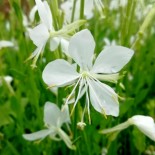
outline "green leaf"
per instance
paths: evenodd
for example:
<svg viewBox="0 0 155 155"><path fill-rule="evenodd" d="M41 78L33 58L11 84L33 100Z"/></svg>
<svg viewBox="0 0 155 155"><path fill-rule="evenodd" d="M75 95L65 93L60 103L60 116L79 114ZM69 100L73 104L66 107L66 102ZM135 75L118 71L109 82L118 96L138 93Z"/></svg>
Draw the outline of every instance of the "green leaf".
<svg viewBox="0 0 155 155"><path fill-rule="evenodd" d="M0 127L8 124L13 123L13 118L12 120L11 115L14 116L14 114L9 104L7 103L1 106L0 107Z"/></svg>
<svg viewBox="0 0 155 155"><path fill-rule="evenodd" d="M134 129L132 133L133 137L133 142L135 146L139 152L143 152L145 149L146 145L145 141L145 137L143 133L141 133L135 126Z"/></svg>

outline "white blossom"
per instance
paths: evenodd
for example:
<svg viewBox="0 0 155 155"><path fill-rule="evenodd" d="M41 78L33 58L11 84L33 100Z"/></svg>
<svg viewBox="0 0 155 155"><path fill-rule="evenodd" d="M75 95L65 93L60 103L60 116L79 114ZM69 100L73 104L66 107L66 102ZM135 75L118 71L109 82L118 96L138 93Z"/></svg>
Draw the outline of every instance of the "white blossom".
<svg viewBox="0 0 155 155"><path fill-rule="evenodd" d="M103 131L100 132L104 134L105 134L117 131L120 131L124 129L129 127L130 125L134 125L144 134L152 140L155 141L155 124L153 118L149 116L137 115L134 116L130 118L125 122L118 125L112 128L103 130Z"/></svg>
<svg viewBox="0 0 155 155"><path fill-rule="evenodd" d="M0 87L2 84L3 79L6 83L10 85L10 84L13 80L13 77L8 75L3 77L1 75L0 78Z"/></svg>
<svg viewBox="0 0 155 155"><path fill-rule="evenodd" d="M5 40L1 40L0 43L0 49L7 47L13 47L14 45L14 43L10 41Z"/></svg>
<svg viewBox="0 0 155 155"><path fill-rule="evenodd" d="M85 0L84 3L84 15L86 18L87 19L91 19L93 16L93 11L95 7L100 13L101 17L104 17L103 12L104 5L103 4L101 1L102 0ZM65 18L68 23L69 21L70 23L73 9L73 0L68 0L66 1L61 4L61 8L64 12L65 14ZM80 15L80 0L77 0L76 2L76 6L74 14L74 20L75 20L79 19Z"/></svg>
<svg viewBox="0 0 155 155"><path fill-rule="evenodd" d="M129 0L111 0L110 2L109 9L112 10L118 10L120 6L121 7L125 7L127 5L128 1Z"/></svg>
<svg viewBox="0 0 155 155"><path fill-rule="evenodd" d="M66 104L65 107L62 107L63 110L60 110L57 106L56 104L50 102L46 102L45 106L44 107L44 123L47 128L48 129L45 129L38 131L34 133L28 134L23 134L23 137L27 140L32 141L41 139L39 140L41 140L48 136L52 139L55 140L60 141L58 140L63 140L67 146L71 149L75 149L75 147L72 143L69 137L61 128L61 126L65 123L70 123L70 120L68 107Z"/></svg>
<svg viewBox="0 0 155 155"><path fill-rule="evenodd" d="M69 54L74 61L78 64L80 69L78 73L75 68L71 64L64 60L58 59L47 64L47 65L43 71L43 79L46 84L50 87L54 86L61 87L72 84L75 84L73 89L71 93L66 100L66 105L70 98L74 93L79 84L79 88L76 100L75 100L73 109L74 109L81 95L81 93L86 92L87 106L88 115L90 116L90 111L89 109L90 105L90 101L95 110L105 115L109 115L118 116L119 112L118 96L117 95L112 88L107 85L108 84L101 83L98 79L105 81L114 82L118 80L119 76L118 72L126 65L133 55L134 52L130 49L120 46L110 46L102 51L96 59L94 65L92 60L94 52L95 46L95 42L89 30L85 29L75 34L71 39L69 45Z"/></svg>
<svg viewBox="0 0 155 155"><path fill-rule="evenodd" d="M57 49L60 43L62 51L67 54L66 52L68 49L68 40L70 36L68 34L83 24L83 21L78 21L73 23L69 25L64 26L63 28L57 31L54 29L53 25L53 21L51 11L49 6L47 2L45 1L42 2L41 0L35 0L36 4L40 19L41 19L41 23L34 28L33 29L29 29L29 33L30 37L33 42L37 47L35 50L28 59L28 60L34 58L34 60L32 66L32 67L36 67L36 62L39 56L43 51L48 40L50 43L50 50L53 51ZM34 8L34 10L32 13L31 17L33 20L34 16L33 18L35 11L36 8Z"/></svg>

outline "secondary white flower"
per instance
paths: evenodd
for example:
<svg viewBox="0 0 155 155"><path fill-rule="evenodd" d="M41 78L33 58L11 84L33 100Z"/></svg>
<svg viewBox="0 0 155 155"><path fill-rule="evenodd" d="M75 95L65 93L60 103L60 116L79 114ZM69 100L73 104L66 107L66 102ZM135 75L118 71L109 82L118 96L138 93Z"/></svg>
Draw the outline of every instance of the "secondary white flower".
<svg viewBox="0 0 155 155"><path fill-rule="evenodd" d="M11 41L1 40L0 43L0 49L7 47L13 47L14 45Z"/></svg>
<svg viewBox="0 0 155 155"><path fill-rule="evenodd" d="M108 48L109 46L113 46L117 45L116 41L114 40L110 41L108 38L104 38L105 46L104 48Z"/></svg>
<svg viewBox="0 0 155 155"><path fill-rule="evenodd" d="M105 84L100 82L98 79L111 82L116 82L119 76L118 72L126 65L133 55L134 52L130 49L120 46L110 46L101 52L97 58L94 65L92 61L95 47L95 42L89 30L85 29L75 34L71 39L69 45L69 54L74 61L79 65L80 69L79 74L73 66L66 61L61 59L58 59L49 63L45 68L43 72L43 79L45 83L49 86L55 86L60 87L75 83L75 85L71 93L66 100L66 105L74 92L79 83L79 89L76 100L74 104L74 109L81 95L85 90L86 94L88 115L90 114L89 109L89 95L90 97L91 103L95 110L105 115L109 115L118 116L119 112L118 97L112 88Z"/></svg>
<svg viewBox="0 0 155 155"><path fill-rule="evenodd" d="M121 7L125 7L127 5L128 1L129 0L112 0L110 3L109 9L112 10L118 10L120 6Z"/></svg>
<svg viewBox="0 0 155 155"><path fill-rule="evenodd" d="M125 122L118 125L112 128L103 130L103 131L100 132L104 134L105 134L117 131L120 131L130 126L130 125L134 125L144 134L152 140L155 141L155 124L153 118L148 116L138 115L136 115L130 118Z"/></svg>
<svg viewBox="0 0 155 155"><path fill-rule="evenodd" d="M28 18L23 12L23 25L26 29L29 33L29 30L31 30L30 26L31 26L34 21L36 12L37 12L37 6L35 5L30 11Z"/></svg>
<svg viewBox="0 0 155 155"><path fill-rule="evenodd" d="M13 77L12 77L8 75L3 77L1 75L0 78L0 87L2 84L2 80L4 80L7 84L11 85L9 84L13 81Z"/></svg>
<svg viewBox="0 0 155 155"><path fill-rule="evenodd" d="M70 123L70 120L68 107L66 104L61 111L57 106L56 104L50 102L46 102L45 106L44 107L44 122L47 129L41 130L37 132L29 134L23 134L23 137L27 140L32 141L41 139L41 140L48 136L50 136L51 139L56 140L63 140L67 146L71 149L75 149L75 147L72 143L69 137L61 128L61 127L63 124L64 123ZM57 137L58 136L60 137Z"/></svg>
<svg viewBox="0 0 155 155"><path fill-rule="evenodd" d="M47 2L45 1L42 2L41 0L35 0L37 8L41 21L41 23L34 28L33 29L29 29L29 33L30 37L33 42L37 47L36 49L28 59L28 60L34 58L34 60L32 66L32 67L36 67L36 62L39 56L43 51L46 44L49 39L50 43L50 50L53 51L57 49L60 43L63 52L66 53L66 50L68 50L68 38L71 37L67 34L69 33L76 29L84 23L84 21L77 21L69 25L63 26L65 27L61 29L57 31L56 32L53 26L52 16L50 8ZM34 7L34 11L33 13L35 12L35 8ZM33 16L33 14L31 15ZM33 19L33 17L31 18Z"/></svg>
<svg viewBox="0 0 155 155"><path fill-rule="evenodd" d="M104 7L102 2L101 1L101 0L85 0L84 3L84 17L85 15L86 19L89 19L93 17L93 10L96 6L96 8L100 13L101 16L104 17L103 12L102 14L103 10ZM71 20L73 5L73 0L69 0L64 2L61 4L61 7L65 14L65 18L67 22L70 22ZM76 6L74 14L74 20L75 20L79 19L80 15L80 2L82 1L78 0L76 2Z"/></svg>

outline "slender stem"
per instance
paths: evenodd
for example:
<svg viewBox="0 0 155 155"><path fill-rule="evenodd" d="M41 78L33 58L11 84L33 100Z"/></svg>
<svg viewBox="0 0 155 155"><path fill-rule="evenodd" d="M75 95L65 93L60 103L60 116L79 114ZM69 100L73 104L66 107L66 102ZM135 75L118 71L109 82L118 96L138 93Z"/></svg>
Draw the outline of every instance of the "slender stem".
<svg viewBox="0 0 155 155"><path fill-rule="evenodd" d="M76 0L73 1L73 6L71 18L71 24L74 20L74 16L76 7Z"/></svg>
<svg viewBox="0 0 155 155"><path fill-rule="evenodd" d="M124 45L126 41L128 30L129 25L128 27L129 22L130 12L131 12L133 0L129 0L127 6L125 16L123 15L124 18L123 19L122 25L121 38L121 44Z"/></svg>
<svg viewBox="0 0 155 155"><path fill-rule="evenodd" d="M58 11L59 13L58 7L57 0L52 0L51 3L52 9L51 9L53 20L53 24L55 29L58 30L59 27L58 26L57 20L58 16Z"/></svg>
<svg viewBox="0 0 155 155"><path fill-rule="evenodd" d="M153 19L155 15L155 4L149 12L144 20L144 21L139 30L137 34L137 37L135 41L132 45L131 48L134 49L135 49L135 48L142 38L146 30L149 26L153 20Z"/></svg>
<svg viewBox="0 0 155 155"><path fill-rule="evenodd" d="M83 132L83 136L85 141L87 152L88 155L91 155L91 151L88 139L86 134L84 130Z"/></svg>
<svg viewBox="0 0 155 155"><path fill-rule="evenodd" d="M108 134L109 133L123 130L129 127L130 125L129 121L127 121L125 122L120 124L114 127L107 129L104 130L99 133L105 134Z"/></svg>
<svg viewBox="0 0 155 155"><path fill-rule="evenodd" d="M84 6L85 0L81 0L80 7L80 19L84 19Z"/></svg>

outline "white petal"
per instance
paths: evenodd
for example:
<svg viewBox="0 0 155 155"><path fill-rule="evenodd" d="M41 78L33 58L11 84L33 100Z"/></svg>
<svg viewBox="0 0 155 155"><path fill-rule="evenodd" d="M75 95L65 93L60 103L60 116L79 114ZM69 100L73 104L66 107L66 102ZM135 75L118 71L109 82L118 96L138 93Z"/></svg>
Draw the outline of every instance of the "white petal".
<svg viewBox="0 0 155 155"><path fill-rule="evenodd" d="M58 123L58 120L61 114L61 112L57 105L53 103L49 102L46 102L44 108L44 123L47 125L57 127Z"/></svg>
<svg viewBox="0 0 155 155"><path fill-rule="evenodd" d="M50 134L51 134L52 131L48 129L44 129L46 130L40 130L40 131L29 134L23 134L23 138L30 141L41 139L43 139Z"/></svg>
<svg viewBox="0 0 155 155"><path fill-rule="evenodd" d="M60 118L59 116L60 120L59 119L60 122L60 126L64 123L70 123L70 118L68 105L67 104L63 106L61 111Z"/></svg>
<svg viewBox="0 0 155 155"><path fill-rule="evenodd" d="M50 30L52 29L52 17L49 5L48 4L46 1L42 2L41 0L35 0L38 10L38 12L42 22L46 25L47 29Z"/></svg>
<svg viewBox="0 0 155 155"><path fill-rule="evenodd" d="M43 50L45 45L41 45L39 46L35 49L35 50L30 56L28 59L28 60L34 58L34 57L38 57Z"/></svg>
<svg viewBox="0 0 155 155"><path fill-rule="evenodd" d="M69 136L61 129L60 130L59 128L58 133L61 138L65 143L68 147L68 148L73 149L75 149L75 147L76 146L72 145L72 141L71 141Z"/></svg>
<svg viewBox="0 0 155 155"><path fill-rule="evenodd" d="M131 124L127 121L111 128L102 130L102 131L99 132L105 134L109 133L123 130L129 127L130 125Z"/></svg>
<svg viewBox="0 0 155 155"><path fill-rule="evenodd" d="M44 70L43 69L43 74L42 76L45 83L50 86L64 86L69 84L73 82L79 77L79 75L76 71L73 66L66 61L62 59L58 59L56 60L51 62L47 64Z"/></svg>
<svg viewBox="0 0 155 155"><path fill-rule="evenodd" d="M44 24L40 24L34 28L30 30L29 29L29 34L31 39L36 46L39 46L47 42L48 38L49 38L49 34L48 30Z"/></svg>
<svg viewBox="0 0 155 155"><path fill-rule="evenodd" d="M61 38L61 48L62 52L69 56L68 48L69 46L69 41L65 39Z"/></svg>
<svg viewBox="0 0 155 155"><path fill-rule="evenodd" d="M15 45L12 43L12 42L4 40L1 40L0 43L0 49L6 47L11 47Z"/></svg>
<svg viewBox="0 0 155 155"><path fill-rule="evenodd" d="M61 40L57 37L53 37L55 38L51 38L50 41L50 50L53 51L57 49L59 45L60 41Z"/></svg>
<svg viewBox="0 0 155 155"><path fill-rule="evenodd" d="M0 76L0 87L2 85L3 81L3 80L8 84L9 84L13 81L13 77L12 77L8 75L6 76L2 77L4 76Z"/></svg>
<svg viewBox="0 0 155 155"><path fill-rule="evenodd" d="M31 10L29 16L30 21L33 22L34 22L35 14L37 10L37 6L35 5Z"/></svg>
<svg viewBox="0 0 155 155"><path fill-rule="evenodd" d="M82 69L90 69L92 66L92 60L95 47L95 42L93 37L89 30L85 29L86 30L83 30L75 34L71 39L69 43L69 54L80 67L82 67Z"/></svg>
<svg viewBox="0 0 155 155"><path fill-rule="evenodd" d="M66 1L62 2L60 6L62 10L63 10L65 14L65 18L67 22L70 22L72 13L73 3L72 1ZM75 10L76 12L77 9L77 5Z"/></svg>
<svg viewBox="0 0 155 155"><path fill-rule="evenodd" d="M149 117L150 116L137 115L135 116L134 116L128 120L131 122L131 123L138 127L138 129L151 139L154 141L155 141L155 124L153 118Z"/></svg>
<svg viewBox="0 0 155 155"><path fill-rule="evenodd" d="M94 3L96 1L92 0L85 0L85 5L84 14L86 17L86 19L89 19L93 17L93 13Z"/></svg>
<svg viewBox="0 0 155 155"><path fill-rule="evenodd" d="M109 47L103 50L99 55L96 60L92 70L95 73L116 73L120 71L129 61L133 55L134 53L134 51L128 48L121 46L109 46Z"/></svg>
<svg viewBox="0 0 155 155"><path fill-rule="evenodd" d="M101 113L105 115L107 115L118 116L119 112L119 106L118 102L117 95L113 90L112 88L107 85L105 85L105 84L90 80L88 80L90 95L91 103L95 109L96 110Z"/></svg>
<svg viewBox="0 0 155 155"><path fill-rule="evenodd" d="M9 84L13 81L13 77L8 75L4 77L4 80Z"/></svg>

